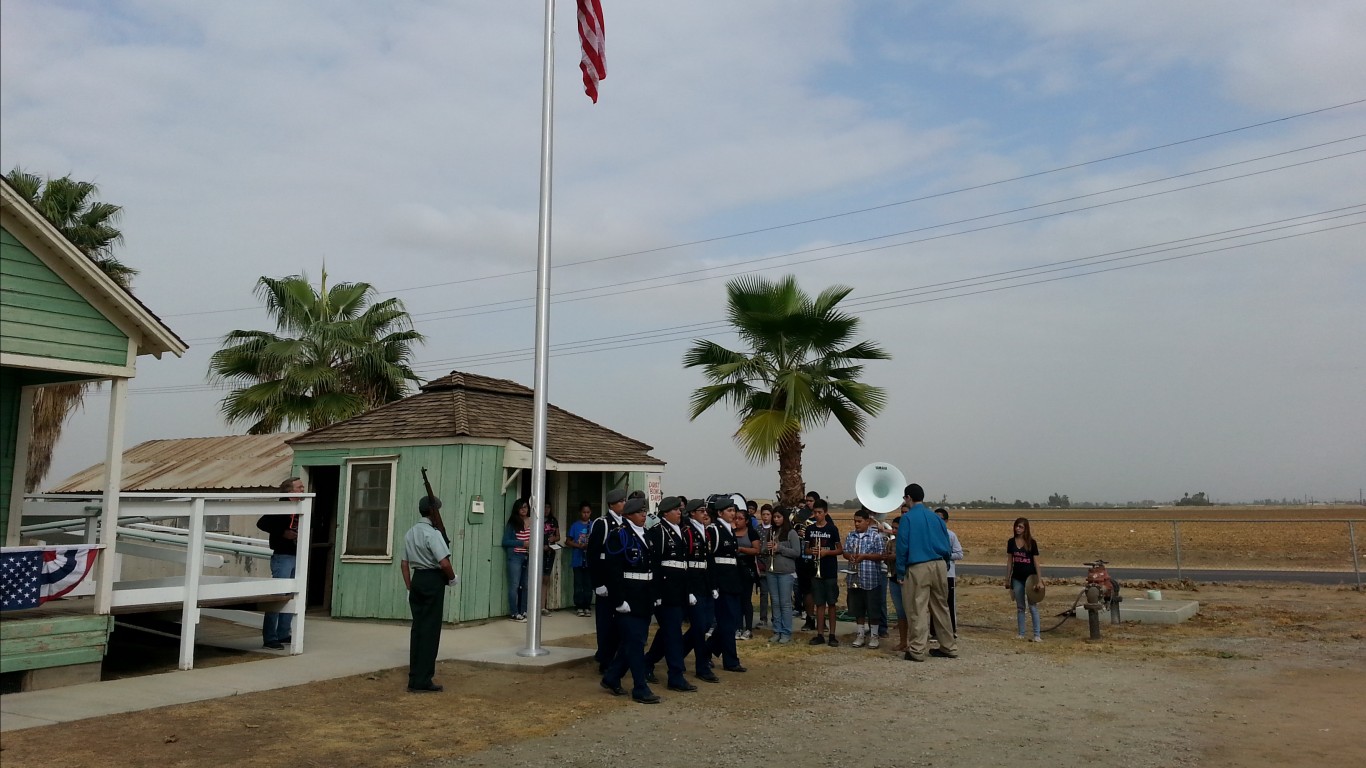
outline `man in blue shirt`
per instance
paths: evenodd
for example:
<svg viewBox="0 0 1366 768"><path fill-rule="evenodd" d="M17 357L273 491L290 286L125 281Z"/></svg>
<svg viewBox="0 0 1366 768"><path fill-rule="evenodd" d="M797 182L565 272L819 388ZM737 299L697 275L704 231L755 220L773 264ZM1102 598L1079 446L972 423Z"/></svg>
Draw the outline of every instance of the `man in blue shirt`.
<svg viewBox="0 0 1366 768"><path fill-rule="evenodd" d="M931 652L928 647L931 613L938 626L949 627L947 565L952 551L945 522L923 503L925 492L919 484L912 483L905 488L905 499L912 505L900 518L896 541L896 574L902 580L903 602L910 621L909 643L904 659L923 663L928 655L957 658L956 639L951 636L940 638L940 647Z"/></svg>

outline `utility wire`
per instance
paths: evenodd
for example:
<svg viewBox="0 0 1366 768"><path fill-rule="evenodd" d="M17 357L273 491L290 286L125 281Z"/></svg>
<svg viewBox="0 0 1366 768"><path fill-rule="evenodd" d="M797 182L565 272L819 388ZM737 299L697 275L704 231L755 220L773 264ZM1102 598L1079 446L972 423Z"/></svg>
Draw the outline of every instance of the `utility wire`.
<svg viewBox="0 0 1366 768"><path fill-rule="evenodd" d="M1149 245L952 281L891 291L862 298L845 305L865 313L976 295L1088 276L1226 251L1366 224L1362 222L1341 225L1217 248L1053 277L910 301L905 298L953 291L1007 281L1017 281L1053 272L1076 270L1124 259L1140 258L1184 248L1201 247L1213 243L1360 215L1366 211L1342 212L1366 207L1365 203L1332 210ZM602 337L557 345L551 352L552 358L626 349L735 333L724 320ZM533 350L521 349L436 360L415 367L416 371L443 370L450 365L496 365L530 360ZM232 389L226 385L186 384L130 389L134 394L167 394ZM1205 238L1260 227L1270 228L1210 240ZM1284 223L1326 214L1338 214L1321 219L1293 224ZM1140 250L1147 252L1095 261L1100 257ZM1191 240L1205 241L1155 250L1151 249ZM1032 272L1011 277L1004 276L1020 272Z"/></svg>
<svg viewBox="0 0 1366 768"><path fill-rule="evenodd" d="M1365 98L1326 107L1131 151L1029 173L879 205L744 231L606 256L555 264L552 269L568 268L617 259L678 249L826 221L997 186L1156 151L1255 129L1366 103ZM389 290L386 295L536 273L534 269L528 269ZM237 312L260 309L256 306L213 310L206 310L162 315L167 318Z"/></svg>
<svg viewBox="0 0 1366 768"><path fill-rule="evenodd" d="M1228 168L1363 138L1366 134L1344 138L1150 180L1016 208L850 241L735 262L722 266L708 267L626 281L620 281L607 288L596 286L557 292L552 304L577 302L718 279L756 271L741 267L856 245L1024 212ZM1333 155L1136 196L922 238L792 262L782 265L788 267L954 237L1116 205L1236 180L1362 153L1366 150L1354 150ZM413 319L421 318L426 322L529 309L531 297L517 298L410 314ZM636 288L623 287L687 276L700 273L713 273L705 277ZM219 340L221 336L187 338L187 343Z"/></svg>

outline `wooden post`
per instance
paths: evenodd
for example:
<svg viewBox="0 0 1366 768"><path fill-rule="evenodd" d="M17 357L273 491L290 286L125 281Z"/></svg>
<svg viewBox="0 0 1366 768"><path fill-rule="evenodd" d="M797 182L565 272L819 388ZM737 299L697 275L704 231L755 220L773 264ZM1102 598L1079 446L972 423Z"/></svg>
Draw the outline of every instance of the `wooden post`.
<svg viewBox="0 0 1366 768"><path fill-rule="evenodd" d="M7 527L6 531L1 532L4 546L19 546L23 503L26 490L27 460L28 450L31 440L33 403L37 387L25 386L20 388L20 394L17 417L17 433Z"/></svg>
<svg viewBox="0 0 1366 768"><path fill-rule="evenodd" d="M117 573L116 545L119 504L122 476L122 454L126 416L128 379L115 377L111 382L110 406L108 420L103 507L101 518L100 543L105 545L99 561L99 578L97 586L95 613L100 614L110 614L112 606L112 595Z"/></svg>
<svg viewBox="0 0 1366 768"><path fill-rule="evenodd" d="M194 644L199 614L199 588L202 574L204 550L204 510L205 500L201 497L193 497L189 519L189 538L186 551L184 588L181 622L179 668L183 670L193 670L194 656Z"/></svg>

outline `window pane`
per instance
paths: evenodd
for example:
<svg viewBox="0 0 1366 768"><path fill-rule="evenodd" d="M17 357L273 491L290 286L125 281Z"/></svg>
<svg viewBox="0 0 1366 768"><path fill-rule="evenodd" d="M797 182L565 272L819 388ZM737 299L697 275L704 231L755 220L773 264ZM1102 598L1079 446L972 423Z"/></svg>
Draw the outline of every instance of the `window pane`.
<svg viewBox="0 0 1366 768"><path fill-rule="evenodd" d="M386 464L354 464L350 466L351 479L345 555L387 555L389 550L389 523L391 511L389 505L392 465Z"/></svg>

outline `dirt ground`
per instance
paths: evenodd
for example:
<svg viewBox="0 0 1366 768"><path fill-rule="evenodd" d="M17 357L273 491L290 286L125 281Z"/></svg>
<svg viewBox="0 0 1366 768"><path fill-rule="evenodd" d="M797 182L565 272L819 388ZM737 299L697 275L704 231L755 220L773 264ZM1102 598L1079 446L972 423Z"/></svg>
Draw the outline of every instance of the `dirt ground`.
<svg viewBox="0 0 1366 768"><path fill-rule="evenodd" d="M600 690L592 664L542 674L481 670L443 661L437 677L448 689L437 695L407 695L402 669L273 691L8 733L0 744L0 762L7 768L49 765L56 754L67 764L170 768L237 766L699 766L730 760L769 765L970 766L1313 766L1366 764L1366 595L1346 588L1136 584L1131 589L1162 588L1165 599L1198 599L1202 614L1181 626L1103 625L1103 641L1088 643L1085 618L1066 621L1037 644L1014 641L1014 610L1004 589L986 580L960 588L960 659L909 663L887 650L815 647L803 643L771 647L758 638L739 645L748 674L721 673L723 682L686 695L656 688L666 701L660 706L640 706ZM1044 615L1065 610L1080 587L1051 581Z"/></svg>

